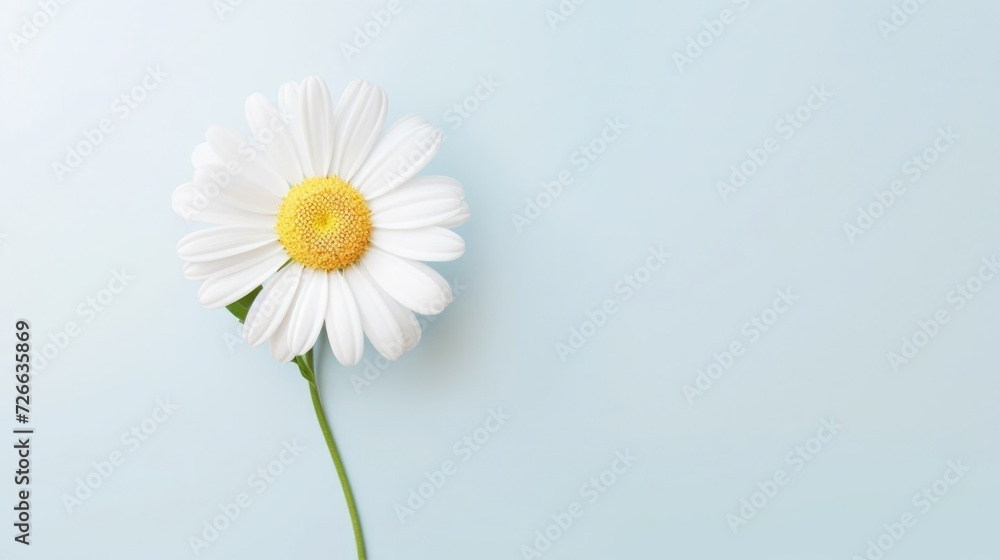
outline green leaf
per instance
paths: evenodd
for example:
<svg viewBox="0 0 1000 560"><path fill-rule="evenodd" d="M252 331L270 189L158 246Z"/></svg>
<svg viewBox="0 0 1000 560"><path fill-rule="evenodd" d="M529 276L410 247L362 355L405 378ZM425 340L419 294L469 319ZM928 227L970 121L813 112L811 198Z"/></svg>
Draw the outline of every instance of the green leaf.
<svg viewBox="0 0 1000 560"><path fill-rule="evenodd" d="M304 354L294 358L295 363L298 365L300 373L303 377L311 383L315 383L315 374L313 368L312 351L311 349Z"/></svg>
<svg viewBox="0 0 1000 560"><path fill-rule="evenodd" d="M245 322L246 317L253 302L262 289L262 286L259 286L242 298L225 307L242 323Z"/></svg>

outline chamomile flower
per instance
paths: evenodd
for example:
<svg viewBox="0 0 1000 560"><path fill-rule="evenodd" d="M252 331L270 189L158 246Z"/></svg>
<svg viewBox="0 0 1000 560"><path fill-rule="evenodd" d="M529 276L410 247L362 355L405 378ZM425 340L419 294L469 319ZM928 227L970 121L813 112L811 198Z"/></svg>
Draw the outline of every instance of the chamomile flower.
<svg viewBox="0 0 1000 560"><path fill-rule="evenodd" d="M253 94L245 104L252 140L226 128L213 126L193 152L194 178L174 191L173 210L185 218L215 225L184 236L177 248L187 278L203 281L197 297L206 308L218 308L235 303L263 285L245 317L244 335L252 346L268 342L272 356L285 363L311 350L324 328L334 354L341 363L352 366L362 358L365 336L385 358L396 359L419 342L420 328L414 313L437 314L452 300L451 288L443 277L421 261L450 261L464 254L464 240L450 229L465 222L470 217L461 186L455 179L436 176L416 177L440 148L441 132L420 116L405 117L384 130L388 103L384 90L366 81L352 81L334 108L326 84L316 76L299 83L287 83L279 89L277 108L263 94Z"/></svg>

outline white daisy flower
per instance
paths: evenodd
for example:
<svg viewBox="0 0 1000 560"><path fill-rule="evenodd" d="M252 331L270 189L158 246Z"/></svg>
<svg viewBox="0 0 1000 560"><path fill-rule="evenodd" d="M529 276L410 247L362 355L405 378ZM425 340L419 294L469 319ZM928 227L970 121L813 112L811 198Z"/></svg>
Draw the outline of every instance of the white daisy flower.
<svg viewBox="0 0 1000 560"><path fill-rule="evenodd" d="M244 336L252 346L269 342L272 356L285 363L311 349L325 327L334 355L344 365L356 364L362 356L365 335L380 354L393 361L418 343L421 329L413 313L438 314L453 298L447 281L421 261L450 261L464 254L464 240L449 229L467 221L469 214L460 183L448 177L415 177L439 150L442 136L424 117L406 116L383 132L387 111L386 92L369 82L353 81L334 109L326 84L316 76L299 83L292 82L280 87L277 110L263 94L253 94L245 104L253 140L221 126L211 127L193 153L194 179L178 187L173 196L174 212L189 219L217 225L181 238L177 249L187 278L204 281L197 296L204 307L217 308L233 304L264 284L245 317Z"/></svg>

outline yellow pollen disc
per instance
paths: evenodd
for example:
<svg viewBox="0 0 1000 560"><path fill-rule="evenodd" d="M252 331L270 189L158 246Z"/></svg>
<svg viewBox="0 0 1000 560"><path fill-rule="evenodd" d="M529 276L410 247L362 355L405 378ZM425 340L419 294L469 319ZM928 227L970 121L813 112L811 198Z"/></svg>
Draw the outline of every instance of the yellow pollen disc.
<svg viewBox="0 0 1000 560"><path fill-rule="evenodd" d="M293 186L286 195L278 211L276 229L279 240L293 260L313 269L330 270L344 268L357 262L367 249L372 229L371 212L362 195L347 182L336 176L324 177L310 177Z"/></svg>

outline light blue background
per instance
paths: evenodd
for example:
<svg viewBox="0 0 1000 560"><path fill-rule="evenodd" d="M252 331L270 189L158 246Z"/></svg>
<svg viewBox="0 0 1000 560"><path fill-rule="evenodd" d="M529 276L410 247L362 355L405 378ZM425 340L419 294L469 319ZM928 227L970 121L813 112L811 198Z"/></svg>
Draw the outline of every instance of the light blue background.
<svg viewBox="0 0 1000 560"><path fill-rule="evenodd" d="M884 556L888 559L986 559L998 556L997 335L1000 285L987 284L906 367L895 373L885 357L947 301L949 291L975 274L981 257L998 253L998 3L929 1L886 41L877 23L892 16L893 0L804 2L752 0L746 10L731 2L589 0L553 30L545 18L558 0L486 2L401 0L403 11L350 63L340 50L385 2L247 1L220 19L209 0L154 3L98 1L69 3L16 54L5 38L39 7L28 0L3 5L0 54L0 143L3 201L0 211L0 323L9 353L14 319L29 318L38 344L74 320L82 330L33 380L33 546L16 545L6 516L3 552L11 558L175 559L193 557L188 539L241 491L251 491L254 503L200 556L206 558L352 558L354 545L341 492L297 370L233 340L235 320L224 312L200 309L196 283L183 279L174 244L196 227L171 213L170 192L191 177L190 153L212 123L244 130L243 100L257 90L274 99L280 83L319 73L337 93L356 76L378 82L390 95L390 119L420 112L444 129L448 139L428 171L462 180L474 218L458 230L468 242L464 258L436 268L465 287L452 306L430 324L419 347L358 392L351 382L365 367L344 368L320 345L323 398L351 475L372 559L517 559L555 514L581 498L580 487L627 448L639 461L544 554L545 559L850 559L905 511L916 511L910 499L959 458L972 470ZM933 140L939 127L952 127L961 139L853 245L842 229ZM681 389L734 340L748 342L741 325L770 305L780 287L801 297L702 398L690 404ZM821 84L834 95L738 192L723 203L715 186L756 147ZM451 448L499 406L512 418L404 525L393 508L446 460L460 461ZM832 415L845 427L737 534L727 518ZM181 407L71 515L62 499L121 443L120 434L148 416L162 397ZM107 116L116 128L74 172L57 181L51 164ZM737 19L681 73L672 56L727 6ZM510 218L565 168L575 181L520 234ZM621 307L579 351L562 361L555 348L609 297ZM584 172L569 162L574 151L601 132L605 118L619 118L630 127ZM294 438L306 449L262 495L253 494L246 480ZM170 75L123 121L109 107L157 63ZM88 324L75 310L124 267L135 280ZM661 245L673 256L626 302L614 288ZM444 115L490 74L502 85L456 130ZM13 379L0 383L3 402L13 402ZM0 469L13 471L14 453L8 446ZM14 485L8 481L2 503L13 503Z"/></svg>

